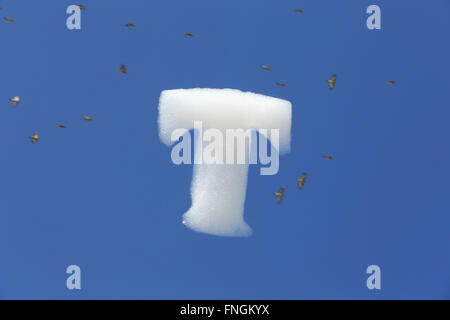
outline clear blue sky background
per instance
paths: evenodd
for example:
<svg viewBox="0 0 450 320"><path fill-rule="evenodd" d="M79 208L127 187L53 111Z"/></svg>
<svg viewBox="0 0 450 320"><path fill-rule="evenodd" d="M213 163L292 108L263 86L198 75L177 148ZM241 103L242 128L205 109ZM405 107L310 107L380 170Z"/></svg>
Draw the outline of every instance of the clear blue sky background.
<svg viewBox="0 0 450 320"><path fill-rule="evenodd" d="M449 0L422 1L334 0L277 1L273 0L181 1L139 1L85 0L81 32L66 29L66 9L73 1L0 0L0 31L2 47L0 54L0 298L77 299L81 298L196 299L341 299L450 298L450 183L449 152L450 87ZM221 238L193 232L182 225L180 216L190 207L191 166L174 166L170 160L170 150L158 140L157 105L161 90L192 87L235 88L287 99L293 103L292 152L281 158L279 175L259 176L259 167L251 166L244 215L255 234L249 238ZM74 263L82 268L82 291L67 291L65 268ZM377 3L382 9L382 30L372 32L366 28L366 7ZM382 291L369 291L366 287L366 268L373 263L382 268ZM282 185L287 186L285 201L278 206L272 194ZM297 189L296 179L305 170L309 178L302 192ZM334 91L328 90L326 80L335 72L339 77ZM7 99L18 94L23 100L15 109ZM36 130L42 139L33 145L28 138ZM121 62L128 66L127 76L117 72ZM334 162L320 158L324 153L335 156ZM133 30L123 27L128 21L137 24ZM93 123L81 120L84 115L95 117ZM259 68L262 64L272 67L270 73ZM4 21L4 16L16 19L15 24ZM57 122L67 124L67 129L56 128ZM276 81L287 83L286 89L275 85ZM184 38L186 31L194 34L195 38ZM297 7L306 13L295 14ZM395 85L385 83L393 78Z"/></svg>

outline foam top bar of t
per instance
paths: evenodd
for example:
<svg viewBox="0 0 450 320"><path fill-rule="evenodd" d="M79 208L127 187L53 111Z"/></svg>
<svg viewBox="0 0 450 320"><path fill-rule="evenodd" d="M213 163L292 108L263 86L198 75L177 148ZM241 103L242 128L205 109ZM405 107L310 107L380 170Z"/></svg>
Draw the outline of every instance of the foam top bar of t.
<svg viewBox="0 0 450 320"><path fill-rule="evenodd" d="M192 89L179 89L162 91L159 104L159 132L161 140L168 146L172 145L171 135L174 130L184 128L188 130L192 129L195 121L202 121L204 129L212 128L221 129L267 129L270 133L270 129L278 129L280 141L279 148L279 153L286 153L290 151L291 110L291 105L289 101L250 92L244 92L234 89L215 89L196 88Z"/></svg>

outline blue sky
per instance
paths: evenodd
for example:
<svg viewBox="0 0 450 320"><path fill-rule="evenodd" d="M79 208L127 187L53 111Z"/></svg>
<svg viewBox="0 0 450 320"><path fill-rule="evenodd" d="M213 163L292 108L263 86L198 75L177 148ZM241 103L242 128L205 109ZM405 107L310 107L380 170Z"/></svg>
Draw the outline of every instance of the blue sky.
<svg viewBox="0 0 450 320"><path fill-rule="evenodd" d="M445 0L425 1L331 1L230 0L226 1L148 1L84 0L81 31L66 29L66 9L73 1L0 0L0 33L2 39L0 85L0 196L0 298L15 299L406 299L450 298L450 237L449 100L450 45L448 41L450 2ZM196 233L181 225L181 215L189 208L192 167L172 165L169 149L158 140L157 105L161 90L192 87L235 88L287 99L293 103L292 152L282 157L277 176L260 176L258 166L250 167L244 217L255 232L251 238L225 238ZM373 292L366 288L366 267L374 263L382 267L382 290ZM68 291L65 285L67 265L78 264L82 271L82 291ZM373 3L381 7L383 29L370 31L366 26L366 8ZM272 194L282 185L287 186L285 201L278 206ZM296 178L304 171L309 175L303 191L296 188ZM338 74L335 91L328 90L326 81L334 73ZM17 108L12 108L7 98L17 95L23 99ZM27 137L37 130L42 140L32 145ZM116 72L122 62L128 66L128 75ZM320 158L324 153L334 155L334 162ZM128 21L137 24L133 30L123 27ZM87 114L95 118L91 123L80 119ZM260 68L264 63L273 69L269 73ZM57 122L67 124L67 129L56 128ZM275 85L276 81L287 83L286 89ZM4 16L16 19L15 24L3 20ZM295 14L297 8L305 10L305 14ZM186 31L196 35L185 39Z"/></svg>

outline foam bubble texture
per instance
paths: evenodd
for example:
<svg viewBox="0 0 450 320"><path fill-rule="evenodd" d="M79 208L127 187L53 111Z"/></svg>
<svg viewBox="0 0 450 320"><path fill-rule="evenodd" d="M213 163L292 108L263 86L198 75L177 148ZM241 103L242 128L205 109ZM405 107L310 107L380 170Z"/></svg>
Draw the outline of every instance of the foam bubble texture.
<svg viewBox="0 0 450 320"><path fill-rule="evenodd" d="M203 129L213 128L221 130L225 134L225 129L257 129L279 129L279 153L285 153L290 151L291 111L291 103L285 100L233 89L208 89L197 88L187 89L166 90L161 93L159 105L159 134L162 142L169 146L172 144L171 135L174 130L182 128L189 130L193 128L195 121L202 121ZM196 231L223 236L248 236L252 233L251 229L246 223L243 218L248 169L248 164L195 164L191 188L192 206L183 216L183 223L188 227ZM200 144L194 141L195 157L201 156Z"/></svg>

